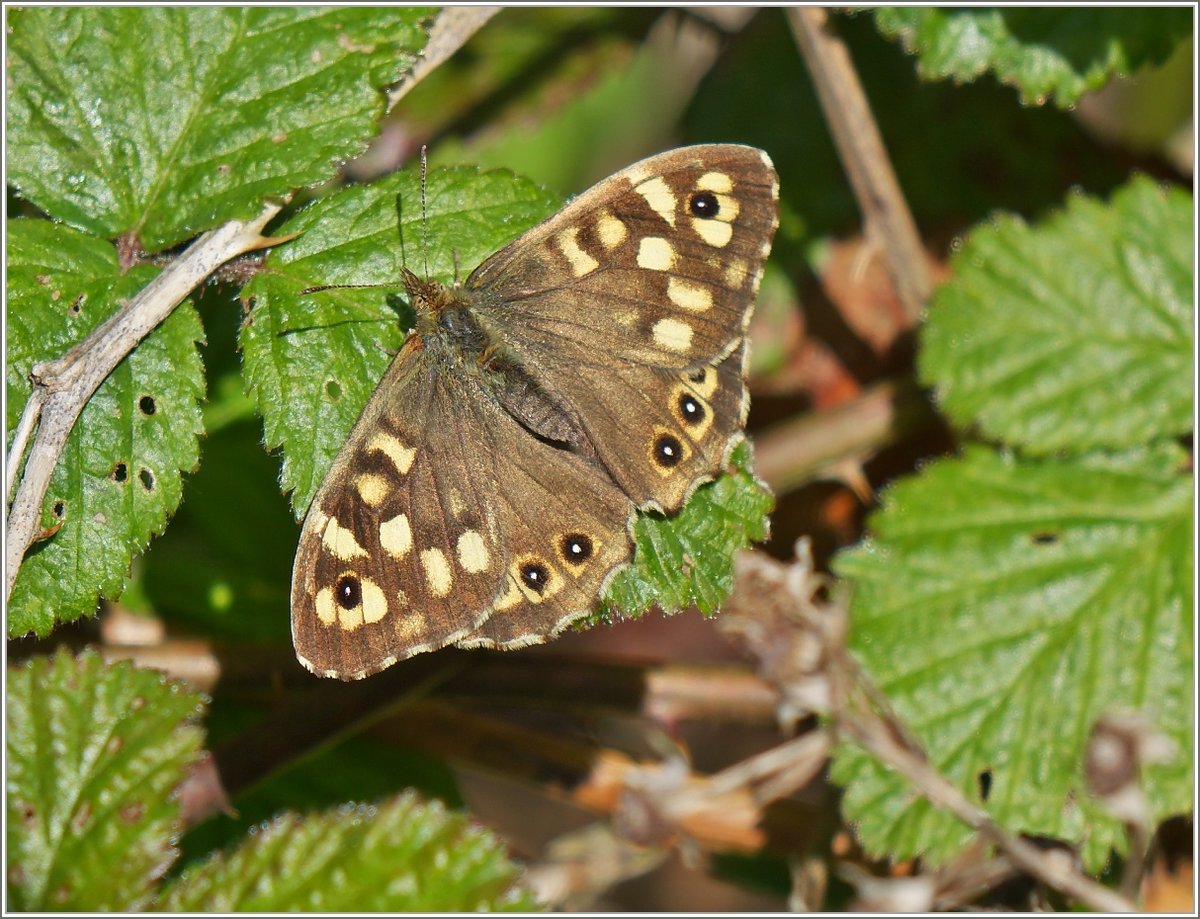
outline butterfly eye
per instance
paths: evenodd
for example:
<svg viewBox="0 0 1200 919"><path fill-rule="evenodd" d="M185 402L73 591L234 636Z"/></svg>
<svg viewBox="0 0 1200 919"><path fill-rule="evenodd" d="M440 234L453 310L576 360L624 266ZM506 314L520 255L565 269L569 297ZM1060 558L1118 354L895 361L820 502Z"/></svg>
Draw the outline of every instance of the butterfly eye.
<svg viewBox="0 0 1200 919"><path fill-rule="evenodd" d="M706 190L692 195L689 204L691 214L696 217L706 219L716 218L720 211L720 206L716 195Z"/></svg>
<svg viewBox="0 0 1200 919"><path fill-rule="evenodd" d="M521 566L520 571L521 578L526 587L540 595L546 590L550 575L549 569L543 564L536 562L530 562Z"/></svg>
<svg viewBox="0 0 1200 919"><path fill-rule="evenodd" d="M696 424L702 421L705 417L706 412L703 406L697 399L686 393L681 393L677 403L681 415L685 422L691 424Z"/></svg>
<svg viewBox="0 0 1200 919"><path fill-rule="evenodd" d="M683 458L683 446L677 438L668 434L662 434L654 441L653 454L656 463L665 468L675 467Z"/></svg>
<svg viewBox="0 0 1200 919"><path fill-rule="evenodd" d="M362 598L361 582L355 577L347 575L339 579L336 586L336 594L338 602L344 609L355 609L360 605Z"/></svg>
<svg viewBox="0 0 1200 919"><path fill-rule="evenodd" d="M592 557L594 553L594 546L592 540L584 534L576 533L563 536L560 545L560 550L564 559L570 563L576 565L582 564Z"/></svg>

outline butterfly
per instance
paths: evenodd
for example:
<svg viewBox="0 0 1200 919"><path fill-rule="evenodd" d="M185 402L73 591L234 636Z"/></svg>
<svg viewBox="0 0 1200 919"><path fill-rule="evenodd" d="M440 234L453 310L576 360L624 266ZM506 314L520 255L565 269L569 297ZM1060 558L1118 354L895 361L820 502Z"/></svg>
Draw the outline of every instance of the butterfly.
<svg viewBox="0 0 1200 919"><path fill-rule="evenodd" d="M589 613L612 579L633 557L630 527L639 509L675 514L698 486L719 474L741 437L749 406L744 377L747 328L778 220L778 179L768 155L753 147L721 144L678 148L643 160L600 182L484 261L461 285L447 286L403 270L403 283L415 316L414 326L372 395L307 510L293 567L291 605L293 642L300 662L318 675L358 680L413 655L449 645L511 649L546 641Z"/></svg>

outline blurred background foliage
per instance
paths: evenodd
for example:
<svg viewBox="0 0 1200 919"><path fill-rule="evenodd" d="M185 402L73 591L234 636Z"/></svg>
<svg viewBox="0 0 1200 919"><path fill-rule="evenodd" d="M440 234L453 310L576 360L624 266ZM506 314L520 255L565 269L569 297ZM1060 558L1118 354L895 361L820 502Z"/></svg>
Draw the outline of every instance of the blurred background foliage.
<svg viewBox="0 0 1200 919"><path fill-rule="evenodd" d="M902 331L884 320L894 296L856 283L862 221L783 10L733 7L686 11L640 8L506 8L391 111L371 152L345 166L345 181L363 181L396 167L411 168L421 145L428 145L430 166L458 163L512 169L566 197L644 155L689 142L741 142L768 150L781 177L781 221L754 333L757 347L750 431L840 400L905 365ZM924 80L901 42L882 36L870 11L834 17L859 72L899 179L933 263L941 266L961 234L999 208L1034 219L1059 206L1072 188L1105 198L1135 171L1188 186L1192 180L1193 46L1184 40L1166 61L1112 82L1067 108L1024 104L1019 92L986 73L968 83ZM279 489L279 461L262 450L262 426L245 395L235 335L243 316L234 285L216 280L198 298L208 342L202 350L209 387L200 470L186 479L184 501L164 535L137 562L121 607L162 617L170 631L204 636L238 665L213 696L206 723L209 750L271 724L262 720L295 677L288 630L288 589L298 528ZM283 808L316 808L416 787L453 805L464 804L527 855L582 819L578 813L441 755L444 738L411 735L402 709L358 736L327 742L235 798L228 813L200 825L183 837L181 864L236 839ZM677 859L608 893L603 908L740 910L784 908L790 887L786 858L776 852L718 859L714 871L696 871ZM734 655L698 615L658 618L567 637L549 650L587 660L730 660ZM634 755L652 756L664 739L617 706L562 711L477 687L457 701L471 714L489 714L578 742L612 744ZM780 497L768 552L789 559L797 535L812 535L819 565L859 535L864 509L845 482L824 477ZM696 769L716 768L774 742L773 725L675 725ZM946 430L933 426L920 440L888 445L867 466L872 483L882 483L951 445ZM835 795L806 799L814 835L825 834L836 817ZM452 721L416 721L435 733L457 731ZM826 908L835 908L847 890L835 879ZM73 627L82 635L94 635L94 622ZM9 195L10 214L27 207Z"/></svg>

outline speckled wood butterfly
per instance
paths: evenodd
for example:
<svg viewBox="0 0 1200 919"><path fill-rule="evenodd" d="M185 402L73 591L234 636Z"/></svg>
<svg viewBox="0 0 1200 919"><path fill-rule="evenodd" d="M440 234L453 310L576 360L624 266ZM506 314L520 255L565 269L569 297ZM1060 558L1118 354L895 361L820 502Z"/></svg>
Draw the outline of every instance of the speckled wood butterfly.
<svg viewBox="0 0 1200 919"><path fill-rule="evenodd" d="M291 600L293 640L300 662L319 675L357 680L415 654L445 646L515 648L545 641L590 612L611 579L633 557L630 523L639 508L676 513L700 484L718 475L741 436L749 404L743 377L746 329L777 222L778 179L765 152L737 145L701 145L654 155L604 180L482 263L461 286L447 287L404 271L404 284L417 322L374 392L308 509L294 564Z"/></svg>

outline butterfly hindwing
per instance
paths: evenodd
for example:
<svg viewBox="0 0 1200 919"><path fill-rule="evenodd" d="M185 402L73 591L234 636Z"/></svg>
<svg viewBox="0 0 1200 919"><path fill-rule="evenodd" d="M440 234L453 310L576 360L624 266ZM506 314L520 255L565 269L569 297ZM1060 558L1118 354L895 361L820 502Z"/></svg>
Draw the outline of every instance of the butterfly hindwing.
<svg viewBox="0 0 1200 919"><path fill-rule="evenodd" d="M319 674L359 679L408 656L454 643L515 647L544 639L587 612L607 576L629 557L629 501L598 468L571 452L538 441L470 381L442 372L419 350L408 348L399 356L337 457L306 517L293 573L293 639L302 662ZM504 621L477 632L493 615Z"/></svg>
<svg viewBox="0 0 1200 919"><path fill-rule="evenodd" d="M632 559L631 521L639 509L676 513L700 484L719 474L746 421L745 332L777 220L778 180L764 152L731 144L687 147L648 158L603 181L484 262L459 288L404 275L417 324L369 401L307 511L293 570L292 623L297 656L314 673L346 679L362 678L416 653L445 646L516 648L546 640L590 611L615 573Z"/></svg>

